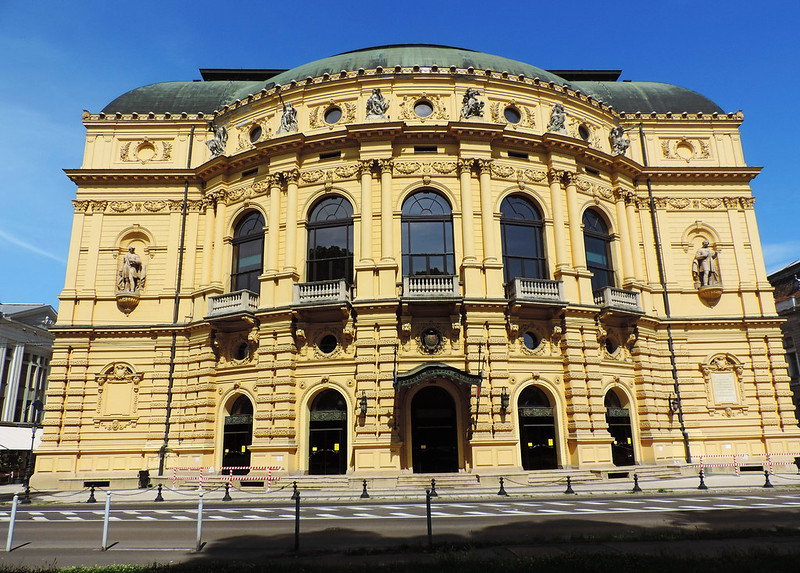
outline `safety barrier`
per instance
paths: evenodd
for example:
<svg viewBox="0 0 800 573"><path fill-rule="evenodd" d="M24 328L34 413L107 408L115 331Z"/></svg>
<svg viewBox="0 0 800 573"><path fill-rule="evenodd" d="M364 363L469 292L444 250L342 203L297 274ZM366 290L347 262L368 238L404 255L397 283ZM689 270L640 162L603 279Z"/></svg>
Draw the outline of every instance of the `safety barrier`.
<svg viewBox="0 0 800 573"><path fill-rule="evenodd" d="M779 453L749 454L720 454L704 455L698 456L699 463L691 464L695 467L698 467L701 471L707 468L730 467L734 468L735 474L739 476L741 467L756 464L760 464L764 470L772 474L774 466L781 458L792 458L792 464L794 464L794 458L800 457L800 453L786 452ZM711 463L707 463L706 460L711 460ZM726 459L731 461L725 462Z"/></svg>
<svg viewBox="0 0 800 573"><path fill-rule="evenodd" d="M216 475L214 466L188 466L173 468L172 486L173 490L177 482L196 483L202 488L204 482L226 483L231 484L235 481L243 482L248 481L254 482L259 481L265 482L268 490L272 487L272 483L280 480L280 476L273 475L273 471L282 471L284 467L278 466L224 466L218 469L220 473ZM239 471L268 471L267 475L233 475Z"/></svg>

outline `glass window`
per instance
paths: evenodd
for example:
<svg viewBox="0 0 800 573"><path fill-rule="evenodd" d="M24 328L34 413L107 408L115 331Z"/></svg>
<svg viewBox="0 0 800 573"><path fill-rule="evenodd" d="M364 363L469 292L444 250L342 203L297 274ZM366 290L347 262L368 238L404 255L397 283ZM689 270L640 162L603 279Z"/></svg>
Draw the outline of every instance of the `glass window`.
<svg viewBox="0 0 800 573"><path fill-rule="evenodd" d="M403 270L404 275L455 275L455 260L451 208L447 201L441 196L431 191L420 191L407 198L402 207L402 236Z"/></svg>
<svg viewBox="0 0 800 573"><path fill-rule="evenodd" d="M234 291L246 289L256 293L260 292L258 276L262 274L263 266L264 228L265 224L263 216L258 212L250 212L236 225L233 241L233 264L231 280L231 290Z"/></svg>
<svg viewBox="0 0 800 573"><path fill-rule="evenodd" d="M352 283L353 252L353 232L352 207L348 201L341 197L330 197L323 200L313 207L309 216L308 235L307 280L310 282L342 279Z"/></svg>
<svg viewBox="0 0 800 573"><path fill-rule="evenodd" d="M548 274L544 252L543 229L542 217L536 207L528 200L519 196L509 196L501 204L501 230L505 283L511 282L515 278L537 278L544 279L548 278Z"/></svg>
<svg viewBox="0 0 800 573"><path fill-rule="evenodd" d="M614 271L611 261L610 246L612 239L608 231L608 227L600 216L594 210L585 210L583 217L585 252L588 270L593 273L592 282L592 289L597 290L607 286L615 286Z"/></svg>

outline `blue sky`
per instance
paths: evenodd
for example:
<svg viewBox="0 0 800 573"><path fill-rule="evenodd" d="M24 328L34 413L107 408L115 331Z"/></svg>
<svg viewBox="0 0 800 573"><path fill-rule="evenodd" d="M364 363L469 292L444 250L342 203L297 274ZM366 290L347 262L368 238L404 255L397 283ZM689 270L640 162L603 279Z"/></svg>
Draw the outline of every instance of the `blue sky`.
<svg viewBox="0 0 800 573"><path fill-rule="evenodd" d="M64 283L75 186L61 171L81 165L85 133L81 120L82 109L97 112L117 96L135 87L161 81L200 79L198 68L287 68L344 51L389 43L435 43L463 47L521 60L545 69L623 69L622 79L674 83L702 93L728 111L744 110L742 137L747 163L765 168L752 185L768 271L800 258L800 234L797 227L800 202L794 180L798 152L797 95L800 84L800 40L796 28L800 15L799 2L709 2L682 0L600 2L579 0L563 4L533 0L500 3L471 1L414 3L378 2L179 2L23 1L0 0L0 105L4 135L0 141L0 301L56 304Z"/></svg>

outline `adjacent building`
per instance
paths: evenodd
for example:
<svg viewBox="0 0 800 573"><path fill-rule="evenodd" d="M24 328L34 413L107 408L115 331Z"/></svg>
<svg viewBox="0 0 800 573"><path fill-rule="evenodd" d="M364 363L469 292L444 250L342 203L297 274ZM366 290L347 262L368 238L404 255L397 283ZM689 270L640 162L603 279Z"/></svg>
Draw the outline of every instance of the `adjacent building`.
<svg viewBox="0 0 800 573"><path fill-rule="evenodd" d="M56 313L50 305L36 304L0 304L0 480L6 481L23 479L31 450L41 442L40 409L34 408L34 403L45 399L54 335L48 330L56 321Z"/></svg>
<svg viewBox="0 0 800 573"><path fill-rule="evenodd" d="M66 173L77 186L68 268L60 303L45 424L34 482L38 487L80 487L87 481L132 479L140 471L169 475L173 468L278 466L290 474L344 474L392 478L429 473L528 474L560 468L600 471L633 465L678 467L732 454L789 463L800 447L778 317L764 266L749 183L760 171L744 162L739 129L744 118L683 87L651 82L620 82L618 71L549 71L504 57L440 46L401 44L348 52L287 70L202 70L203 81L162 83L136 88L83 118L87 133L83 165Z"/></svg>
<svg viewBox="0 0 800 573"><path fill-rule="evenodd" d="M781 326L783 334L783 342L790 381L796 412L800 413L800 360L797 355L800 343L800 261L796 261L769 275L769 280L775 290L774 294L776 309L779 315L787 319Z"/></svg>

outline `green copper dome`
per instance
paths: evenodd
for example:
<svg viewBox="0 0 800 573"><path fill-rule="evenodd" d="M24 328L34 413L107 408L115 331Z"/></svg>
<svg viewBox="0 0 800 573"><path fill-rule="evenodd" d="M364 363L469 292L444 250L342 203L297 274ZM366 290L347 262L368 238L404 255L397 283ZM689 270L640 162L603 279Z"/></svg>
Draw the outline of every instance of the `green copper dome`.
<svg viewBox="0 0 800 573"><path fill-rule="evenodd" d="M341 72L382 67L391 74L395 66L429 68L435 65L444 71L453 66L462 69L489 70L524 76L571 87L606 103L618 111L635 112L723 112L716 104L704 96L678 86L648 82L586 81L569 82L556 74L526 63L499 56L453 47L423 44L406 44L374 47L344 53L314 61L268 77L262 80L226 80L194 82L164 82L137 88L118 97L102 109L103 113L183 113L210 113L226 105L267 88L328 74L332 76Z"/></svg>

